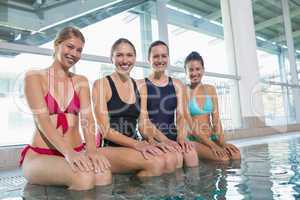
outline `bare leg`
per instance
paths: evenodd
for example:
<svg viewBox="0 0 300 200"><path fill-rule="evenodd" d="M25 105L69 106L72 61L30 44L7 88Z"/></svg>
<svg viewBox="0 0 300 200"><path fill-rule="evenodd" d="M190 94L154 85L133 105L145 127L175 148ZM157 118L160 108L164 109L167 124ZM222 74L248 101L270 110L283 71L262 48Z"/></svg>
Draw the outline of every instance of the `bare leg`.
<svg viewBox="0 0 300 200"><path fill-rule="evenodd" d="M178 152L176 152L177 162L176 168L178 169L183 167L183 154Z"/></svg>
<svg viewBox="0 0 300 200"><path fill-rule="evenodd" d="M176 152L168 152L163 154L163 157L165 161L165 166L164 173L170 173L174 172L177 168L180 168L180 160L182 160L182 158L178 157L178 153ZM179 155L180 157L180 154Z"/></svg>
<svg viewBox="0 0 300 200"><path fill-rule="evenodd" d="M195 148L195 146L192 150L187 153L183 152L183 159L185 166L190 167L195 167L199 165L199 161L198 154Z"/></svg>
<svg viewBox="0 0 300 200"><path fill-rule="evenodd" d="M94 186L96 181L94 172L74 172L66 161L63 157L47 155L38 154L32 151L33 150L28 150L27 154L24 160L22 169L25 177L29 183L33 184L46 185L59 185L66 186L72 190L85 190L92 189ZM99 174L99 178L103 179L102 185L106 185L111 183L111 178L107 177L109 173L103 173Z"/></svg>
<svg viewBox="0 0 300 200"><path fill-rule="evenodd" d="M229 161L231 159L228 156L228 155L221 157L219 157L213 153L213 151L207 146L201 143L195 142L194 145L199 157L200 158L210 160L225 162Z"/></svg>
<svg viewBox="0 0 300 200"><path fill-rule="evenodd" d="M159 176L162 175L165 166L165 162L162 156L152 156L148 159L146 160L141 153L133 149L124 147L105 147L99 149L100 153L106 157L109 161L111 165L111 169L112 173L120 173L137 172L137 175L141 177L155 176Z"/></svg>
<svg viewBox="0 0 300 200"><path fill-rule="evenodd" d="M228 156L229 156L231 160L240 160L241 158L240 151L239 150L236 152L232 152L230 155L228 152ZM231 147L237 149L237 147L236 147L232 144L226 143L226 147Z"/></svg>

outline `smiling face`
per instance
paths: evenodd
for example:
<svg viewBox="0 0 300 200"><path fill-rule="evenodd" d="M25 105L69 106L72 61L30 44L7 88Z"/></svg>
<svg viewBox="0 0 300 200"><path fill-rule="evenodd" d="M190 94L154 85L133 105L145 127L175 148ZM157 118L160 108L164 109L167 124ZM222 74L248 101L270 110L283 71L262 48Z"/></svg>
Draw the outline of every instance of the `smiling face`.
<svg viewBox="0 0 300 200"><path fill-rule="evenodd" d="M73 36L70 37L70 38L63 41L55 45L55 59L60 63L63 68L68 69L78 62L80 60L84 44L84 43L80 38Z"/></svg>
<svg viewBox="0 0 300 200"><path fill-rule="evenodd" d="M135 63L136 59L136 57L135 52L133 48L130 44L123 42L119 44L114 48L114 49L111 56L111 59L113 63L116 67L116 71L121 74L129 75Z"/></svg>
<svg viewBox="0 0 300 200"><path fill-rule="evenodd" d="M204 68L200 61L198 60L190 60L186 65L186 71L191 84L196 84L200 83L204 74Z"/></svg>
<svg viewBox="0 0 300 200"><path fill-rule="evenodd" d="M150 65L154 71L165 71L168 65L169 59L169 55L167 46L163 45L156 45L151 48L149 56L149 61Z"/></svg>

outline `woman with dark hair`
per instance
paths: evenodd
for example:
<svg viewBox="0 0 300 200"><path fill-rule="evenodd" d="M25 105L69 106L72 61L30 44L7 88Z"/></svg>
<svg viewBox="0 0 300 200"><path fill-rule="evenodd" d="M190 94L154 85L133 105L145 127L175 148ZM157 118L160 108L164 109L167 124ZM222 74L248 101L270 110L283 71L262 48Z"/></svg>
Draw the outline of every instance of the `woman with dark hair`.
<svg viewBox="0 0 300 200"><path fill-rule="evenodd" d="M191 52L186 58L184 64L185 70L190 81L189 91L187 98L189 115L186 115L187 120L189 125L192 129L189 136L189 140L196 141L195 146L199 156L201 158L212 160L221 161L235 160L240 159L240 152L238 148L231 144L225 143L224 134L221 123L218 105L218 99L215 87L214 86L202 83L202 78L204 74L204 63L203 59L198 52Z"/></svg>
<svg viewBox="0 0 300 200"><path fill-rule="evenodd" d="M84 37L80 31L73 27L67 27L60 31L54 42L54 60L50 67L42 70L35 70L27 72L25 78L25 95L30 108L33 114L36 127L31 145L27 145L22 151L20 160L25 178L32 184L49 185L63 185L72 190L85 190L93 188L96 185L106 185L111 183L111 178L110 165L108 161L102 154L102 150L96 150L95 137L94 122L91 105L88 81L84 76L78 75L69 71L71 67L80 60L85 41ZM81 125L85 141L84 144L80 135L79 124Z"/></svg>
<svg viewBox="0 0 300 200"><path fill-rule="evenodd" d="M173 147L178 152L174 154L177 161L176 167L180 168L184 162L186 166L193 167L198 165L198 160L197 153L192 143L186 140L186 130L184 113L186 112L184 95L185 93L185 87L179 80L167 76L166 72L169 62L169 49L167 44L162 41L155 41L150 46L148 50L148 59L152 72L149 77L142 80L144 87L147 111L147 116L155 128L155 130L151 136L152 142L162 148L166 148Z"/></svg>
<svg viewBox="0 0 300 200"><path fill-rule="evenodd" d="M134 66L136 59L136 51L134 46L128 39L120 38L113 45L111 49L111 60L115 67L115 71L110 75L95 81L93 88L93 94L94 110L99 130L104 138L104 146L107 146L104 151L105 156L107 152L111 153L107 157L111 164L112 173L136 172L139 177L151 176L159 176L164 172L165 162L162 156L162 152L157 148L144 141L140 141L137 132L137 128L144 137L147 137L147 133L150 129L146 130L145 121L145 114L141 110L142 100L138 85L134 79L130 78L130 73Z"/></svg>

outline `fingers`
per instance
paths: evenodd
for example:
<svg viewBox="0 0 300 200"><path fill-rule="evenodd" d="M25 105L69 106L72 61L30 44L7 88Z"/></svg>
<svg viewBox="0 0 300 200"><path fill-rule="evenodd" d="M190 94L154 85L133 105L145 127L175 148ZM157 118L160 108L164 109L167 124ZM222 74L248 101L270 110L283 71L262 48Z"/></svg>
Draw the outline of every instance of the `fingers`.
<svg viewBox="0 0 300 200"><path fill-rule="evenodd" d="M160 145L157 147L161 149L161 152L162 150L164 154L165 153L169 152L169 150L168 146L164 145Z"/></svg>
<svg viewBox="0 0 300 200"><path fill-rule="evenodd" d="M148 160L149 158L149 156L147 152L145 151L141 151L142 154L145 159Z"/></svg>
<svg viewBox="0 0 300 200"><path fill-rule="evenodd" d="M189 142L187 142L187 146L189 151L192 151L194 147L193 143Z"/></svg>
<svg viewBox="0 0 300 200"><path fill-rule="evenodd" d="M79 158L78 160L74 160L73 163L79 170L83 172L86 171L85 168L84 164L83 163Z"/></svg>
<svg viewBox="0 0 300 200"><path fill-rule="evenodd" d="M187 145L184 141L181 145L183 152L187 153Z"/></svg>
<svg viewBox="0 0 300 200"><path fill-rule="evenodd" d="M176 152L177 151L173 146L169 145L165 145L166 148L168 152Z"/></svg>
<svg viewBox="0 0 300 200"><path fill-rule="evenodd" d="M232 147L232 148L235 153L239 153L239 149L237 147L233 146Z"/></svg>
<svg viewBox="0 0 300 200"><path fill-rule="evenodd" d="M146 149L146 153L147 152L154 156L159 156L160 154L158 149L154 148L153 148L149 147L151 148Z"/></svg>
<svg viewBox="0 0 300 200"><path fill-rule="evenodd" d="M94 154L96 155L89 156L89 157L92 162L94 166L94 172L96 173L100 172L104 172L104 171L109 169L111 166L109 162L106 157L103 156L99 154Z"/></svg>
<svg viewBox="0 0 300 200"><path fill-rule="evenodd" d="M181 144L180 146L177 142L173 142L172 140L172 143L171 143L173 147L174 147L177 152L181 152L182 150Z"/></svg>
<svg viewBox="0 0 300 200"><path fill-rule="evenodd" d="M71 163L68 162L71 167L72 171L77 172L79 170L75 164L75 162L71 162Z"/></svg>
<svg viewBox="0 0 300 200"><path fill-rule="evenodd" d="M92 160L87 157L86 158L86 163L88 167L89 172L90 171L93 171L94 169L94 164Z"/></svg>

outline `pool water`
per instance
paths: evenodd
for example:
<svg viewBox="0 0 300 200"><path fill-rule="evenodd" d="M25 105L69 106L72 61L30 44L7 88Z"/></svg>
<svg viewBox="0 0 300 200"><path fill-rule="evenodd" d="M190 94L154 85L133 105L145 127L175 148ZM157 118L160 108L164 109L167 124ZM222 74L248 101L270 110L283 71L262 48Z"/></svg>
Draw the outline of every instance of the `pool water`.
<svg viewBox="0 0 300 200"><path fill-rule="evenodd" d="M224 199L237 200L241 199L248 200L253 199L258 200L281 199L285 200L292 199L300 199L300 175L299 171L300 151L300 138L295 138L291 140L283 140L276 142L241 147L242 158L241 162L232 162L225 164L205 161L201 161L200 166L196 168L180 169L174 173L145 180L139 180L135 176L127 175L120 175L114 176L113 185L102 187L97 187L91 191L79 192L69 191L62 187L47 187L25 184L24 189L16 190L7 193L0 191L0 199L23 199L19 196L23 196L26 199L83 199L91 200L96 199L102 200L111 199L128 199L133 200L137 199L154 200L181 200L186 199L197 200Z"/></svg>

